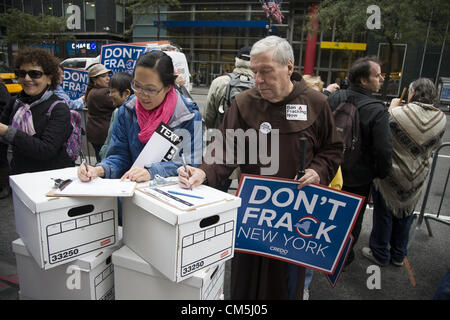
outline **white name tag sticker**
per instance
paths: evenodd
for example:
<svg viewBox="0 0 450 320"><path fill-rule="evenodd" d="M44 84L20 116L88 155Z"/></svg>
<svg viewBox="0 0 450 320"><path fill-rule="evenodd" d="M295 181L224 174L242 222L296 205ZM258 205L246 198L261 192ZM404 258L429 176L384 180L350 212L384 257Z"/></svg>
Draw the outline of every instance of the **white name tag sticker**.
<svg viewBox="0 0 450 320"><path fill-rule="evenodd" d="M297 104L287 104L286 107L286 119L289 120L294 120L307 121L307 105Z"/></svg>

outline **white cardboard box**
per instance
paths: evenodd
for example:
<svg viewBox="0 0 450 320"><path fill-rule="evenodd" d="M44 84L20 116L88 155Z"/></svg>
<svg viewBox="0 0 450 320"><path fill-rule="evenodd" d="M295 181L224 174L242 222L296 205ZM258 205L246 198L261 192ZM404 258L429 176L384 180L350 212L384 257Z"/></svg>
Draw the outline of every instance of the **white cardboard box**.
<svg viewBox="0 0 450 320"><path fill-rule="evenodd" d="M112 253L121 247L121 240L117 246L104 248L94 253L86 255L76 260L63 265L47 270L41 269L28 251L23 241L20 238L12 242L12 247L16 257L18 278L19 278L20 294L20 300L110 300L114 299L114 268L111 262Z"/></svg>
<svg viewBox="0 0 450 320"><path fill-rule="evenodd" d="M197 272L187 279L179 283L169 280L161 273L140 257L125 245L121 249L114 252L112 256L112 261L114 265L115 293L116 300L183 300L187 299L192 300L216 300L223 299L223 291L225 267L225 263L211 266L203 270Z"/></svg>
<svg viewBox="0 0 450 320"><path fill-rule="evenodd" d="M58 198L46 197L46 193L51 190L54 183L51 178L66 179L76 177L76 167L10 176L10 185L12 189L16 230L30 253L41 268L48 269L77 259L82 256L103 248L116 245L118 224L117 198L83 197L62 197Z"/></svg>
<svg viewBox="0 0 450 320"><path fill-rule="evenodd" d="M225 200L200 207L191 211L180 210L140 191L136 191L133 198L123 198L123 220L124 244L126 245L168 278L173 281L179 282L191 276L194 272L212 265L231 259L234 255L234 247L237 209L241 204L241 199L232 195L210 188L213 192L222 193Z"/></svg>

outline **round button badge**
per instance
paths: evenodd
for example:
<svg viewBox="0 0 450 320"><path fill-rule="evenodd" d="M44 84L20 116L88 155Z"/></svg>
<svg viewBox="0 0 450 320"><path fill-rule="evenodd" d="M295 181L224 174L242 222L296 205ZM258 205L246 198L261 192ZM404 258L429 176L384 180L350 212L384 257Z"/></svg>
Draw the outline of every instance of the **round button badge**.
<svg viewBox="0 0 450 320"><path fill-rule="evenodd" d="M262 132L264 134L268 134L270 133L272 129L271 124L267 122L263 122L262 124L261 122L260 128L260 132Z"/></svg>

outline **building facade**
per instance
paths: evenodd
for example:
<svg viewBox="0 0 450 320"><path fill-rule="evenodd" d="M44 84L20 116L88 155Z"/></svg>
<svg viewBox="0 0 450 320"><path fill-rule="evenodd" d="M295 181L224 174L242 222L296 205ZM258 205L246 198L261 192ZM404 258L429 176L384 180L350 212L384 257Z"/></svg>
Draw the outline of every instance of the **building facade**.
<svg viewBox="0 0 450 320"><path fill-rule="evenodd" d="M229 0L225 2L207 0L203 1L180 0L180 7L160 7L159 40L168 40L180 46L187 57L196 82L206 86L216 77L233 69L235 53L244 45L250 45L268 34L268 20L259 1L247 1ZM318 34L314 42L310 44L306 25L313 1L282 1L281 11L284 16L282 24L271 24L272 33L288 39L294 50L296 70L303 73L307 46L315 48L313 59L314 74L319 75L326 84L339 83L348 75L348 70L354 61L360 57L370 55L378 57L383 63L382 72L386 72L388 44L372 40L367 32L356 33L347 39L338 39L336 35L336 27ZM448 43L443 45L443 49L439 46L426 48L414 46L399 41L395 46L394 54L392 60L391 81L388 90L388 96L400 96L401 89L420 76L425 76L435 80L450 75L450 49ZM132 33L133 41L137 42L157 40L158 28L158 16L154 14L143 17L134 17L134 27ZM337 42L355 43L365 45L339 49L332 49L324 44Z"/></svg>
<svg viewBox="0 0 450 320"><path fill-rule="evenodd" d="M60 17L64 17L67 21L67 34L73 35L74 40L55 44L51 43L45 44L29 44L35 46L40 46L48 49L52 49L58 57L63 58L84 56L85 57L94 57L100 54L101 45L114 42L124 42L127 40L124 33L131 23L131 16L128 14L123 6L116 4L116 0L0 0L0 13L5 13L9 9L15 8L25 13L36 15L45 14ZM3 43L0 47L2 54L0 59L7 60L6 50L8 46ZM6 27L0 28L0 40L6 33ZM11 51L18 50L13 44Z"/></svg>
<svg viewBox="0 0 450 320"><path fill-rule="evenodd" d="M233 70L235 53L244 45L250 45L270 33L286 38L293 45L296 70L303 73L306 65L327 84L335 82L339 83L348 75L348 71L353 62L360 57L368 55L377 56L383 63L381 72L386 72L388 45L371 39L368 32L355 33L346 40L336 37L336 27L318 34L316 38L308 37L307 22L313 1L303 0L282 1L281 12L284 17L281 23L270 23L259 1L229 0L225 2L208 0L179 0L180 6L160 6L158 16L156 8L148 8L153 14L132 17L128 10L112 0L0 0L0 13L11 7L36 15L42 13L66 17L72 29L68 31L76 37L76 41L67 42L57 50L57 55L63 58L79 56L98 56L102 44L114 42L140 42L160 40L167 40L181 47L187 58L194 82L207 87L215 77ZM404 43L400 40L396 42L392 60L391 81L388 90L389 96L399 96L402 89L419 76L425 76L437 81L442 77L450 77L450 41L444 41L442 45L419 47ZM345 43L356 44L338 49L332 46L337 43ZM79 20L72 18L78 9ZM129 38L123 35L131 28Z"/></svg>

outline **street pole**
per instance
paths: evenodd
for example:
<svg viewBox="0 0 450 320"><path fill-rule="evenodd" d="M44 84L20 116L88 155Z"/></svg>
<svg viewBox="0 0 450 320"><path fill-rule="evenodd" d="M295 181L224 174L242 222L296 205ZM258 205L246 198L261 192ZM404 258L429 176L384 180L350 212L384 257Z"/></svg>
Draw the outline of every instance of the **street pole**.
<svg viewBox="0 0 450 320"><path fill-rule="evenodd" d="M446 40L446 36L448 31L449 24L447 21L446 30L444 34L444 37L441 49L440 57L439 61L438 68L435 81L435 86L437 87L438 82L439 78L440 69L441 67L442 57L444 53L445 44Z"/></svg>
<svg viewBox="0 0 450 320"><path fill-rule="evenodd" d="M431 20L433 15L433 11L432 10L430 17L430 18L427 29L427 33L425 41L423 54L422 57L421 65L419 75L419 79L422 75L422 73L425 56L426 52L429 35L430 30Z"/></svg>

